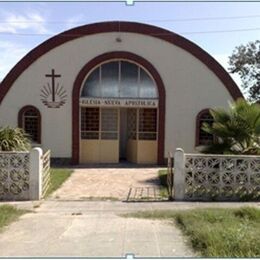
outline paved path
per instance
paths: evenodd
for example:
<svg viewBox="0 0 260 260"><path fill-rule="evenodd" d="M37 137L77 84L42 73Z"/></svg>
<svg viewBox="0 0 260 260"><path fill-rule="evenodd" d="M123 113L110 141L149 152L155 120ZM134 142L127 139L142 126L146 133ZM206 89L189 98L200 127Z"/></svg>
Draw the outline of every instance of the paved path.
<svg viewBox="0 0 260 260"><path fill-rule="evenodd" d="M90 168L83 168L75 169L71 177L63 184L61 188L52 195L52 198L58 198L62 200L77 200L91 198L116 198L121 200L125 200L128 194L131 187L158 187L159 183L158 174L159 167L147 168L121 168L123 167L115 168L110 167L102 168Z"/></svg>
<svg viewBox="0 0 260 260"><path fill-rule="evenodd" d="M130 187L157 186L158 182L157 172L159 168L141 168L137 169L125 168L115 168L97 169L89 168L87 169L76 169L74 174L64 184L48 201L22 203L17 202L7 203L22 208L30 208L34 212L23 215L17 222L11 224L0 236L0 256L49 256L71 256L120 257L132 252L135 256L150 257L173 257L194 256L194 252L188 247L180 231L174 224L165 221L129 218L122 217L120 214L142 210L169 209L181 210L195 208L255 206L259 207L259 203L206 203L182 202L126 203L118 201L87 201L82 199L89 197L101 198L106 197L115 197L125 199Z"/></svg>
<svg viewBox="0 0 260 260"><path fill-rule="evenodd" d="M226 203L214 202L208 203L204 202L157 202L127 203L116 201L72 201L50 200L45 201L40 204L34 203L15 202L7 203L22 208L33 209L35 212L23 215L17 222L11 224L0 236L0 256L100 256L119 257L131 252L137 256L156 257L169 256L167 257L194 256L194 252L188 247L180 231L172 223L155 220L138 219L121 217L121 214L143 210L164 210L168 209L177 210L184 210L196 208L209 208L213 207L218 208L223 207L232 208L236 208L244 206L251 206L260 207L260 202L251 203L227 202Z"/></svg>
<svg viewBox="0 0 260 260"><path fill-rule="evenodd" d="M124 256L128 253L132 253L136 256L158 257L163 256L194 256L194 253L188 248L180 231L172 223L155 220L138 219L121 217L120 214L128 212L133 204L108 202L69 201L46 201L33 213L29 213L21 217L20 220L10 225L0 237L0 256L94 256L98 257L105 256L117 257ZM145 208L149 208L148 204Z"/></svg>

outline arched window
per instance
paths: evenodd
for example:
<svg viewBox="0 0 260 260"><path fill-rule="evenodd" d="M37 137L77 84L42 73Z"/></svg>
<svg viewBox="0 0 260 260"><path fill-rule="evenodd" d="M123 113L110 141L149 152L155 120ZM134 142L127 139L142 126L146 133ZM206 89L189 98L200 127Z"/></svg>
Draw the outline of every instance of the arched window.
<svg viewBox="0 0 260 260"><path fill-rule="evenodd" d="M100 65L91 72L87 78L83 86L81 93L81 97L88 97L121 98L158 98L157 88L155 83L151 76L141 67L134 63L128 61L122 60L115 61L111 61Z"/></svg>
<svg viewBox="0 0 260 260"><path fill-rule="evenodd" d="M18 118L18 124L20 128L23 128L26 133L30 135L30 139L35 143L41 143L41 116L39 110L33 106L25 106L19 111Z"/></svg>
<svg viewBox="0 0 260 260"><path fill-rule="evenodd" d="M203 145L207 145L211 144L214 140L214 136L202 130L201 128L204 122L209 123L207 124L212 125L214 120L209 111L209 109L204 109L197 115L196 124L196 146Z"/></svg>

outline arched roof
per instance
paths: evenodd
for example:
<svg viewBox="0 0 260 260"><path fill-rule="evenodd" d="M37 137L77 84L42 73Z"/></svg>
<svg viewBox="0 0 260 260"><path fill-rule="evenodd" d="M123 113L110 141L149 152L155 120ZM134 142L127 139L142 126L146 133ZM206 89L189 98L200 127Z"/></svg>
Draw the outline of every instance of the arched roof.
<svg viewBox="0 0 260 260"><path fill-rule="evenodd" d="M0 104L3 99L15 81L33 62L46 53L54 48L72 40L85 36L95 34L109 32L128 32L146 35L161 39L181 48L193 55L208 67L221 81L225 86L231 96L235 99L244 97L236 84L230 76L220 64L210 55L208 53L192 42L181 36L172 32L155 26L135 22L115 21L110 22L103 22L86 25L74 28L61 33L47 40L32 50L14 66L0 84Z"/></svg>

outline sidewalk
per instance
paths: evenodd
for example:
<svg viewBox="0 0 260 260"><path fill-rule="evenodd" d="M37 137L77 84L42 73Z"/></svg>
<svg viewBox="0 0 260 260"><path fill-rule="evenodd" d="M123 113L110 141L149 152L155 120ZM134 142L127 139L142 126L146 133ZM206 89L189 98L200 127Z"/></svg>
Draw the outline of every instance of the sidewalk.
<svg viewBox="0 0 260 260"><path fill-rule="evenodd" d="M132 253L136 256L151 257L195 256L192 250L186 245L185 240L180 231L171 223L165 221L128 218L120 216L122 213L143 208L150 208L150 205L143 206L135 204L116 202L59 201L46 201L38 208L36 208L34 213L29 213L21 217L20 220L10 225L0 236L0 256L42 256L46 257L59 256L74 256L117 257L124 256L128 253Z"/></svg>
<svg viewBox="0 0 260 260"><path fill-rule="evenodd" d="M58 256L64 256L115 257L120 257L124 256L128 253L132 253L136 256L149 257L191 257L195 255L193 251L188 246L180 230L172 223L164 221L129 218L120 216L125 213L143 210L184 210L196 208L225 207L231 208L245 206L251 206L260 207L260 203L233 203L229 202L225 203L213 202L208 203L198 202L157 202L127 203L116 201L72 201L51 200L42 202L41 206L37 207L40 204L28 203L26 205L35 211L24 215L16 222L11 224L0 236L0 256L43 256L47 257ZM24 203L13 202L9 204L18 206L20 208L26 208Z"/></svg>
<svg viewBox="0 0 260 260"><path fill-rule="evenodd" d="M68 212L72 213L76 209L80 212L87 212L90 214L94 212L109 212L117 214L118 213L124 213L142 210L185 210L203 208L237 208L241 207L246 206L260 207L260 202L188 202L190 201L180 202L175 201L167 202L123 202L119 201L99 200L95 200L91 201L87 200L73 200L75 201L67 200L62 200L50 199L45 201L28 201L0 202L0 206L7 204L17 207L21 209L34 210L42 212Z"/></svg>

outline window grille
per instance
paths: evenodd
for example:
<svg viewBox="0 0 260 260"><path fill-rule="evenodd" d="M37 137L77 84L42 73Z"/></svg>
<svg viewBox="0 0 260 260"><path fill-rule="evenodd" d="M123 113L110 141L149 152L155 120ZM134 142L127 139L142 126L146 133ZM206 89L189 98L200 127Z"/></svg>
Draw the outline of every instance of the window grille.
<svg viewBox="0 0 260 260"><path fill-rule="evenodd" d="M37 108L36 108L32 106L26 106L19 111L19 123L18 121L19 127L23 128L25 132L29 135L29 139L31 139L31 141L37 143L41 143L41 118L40 113Z"/></svg>
<svg viewBox="0 0 260 260"><path fill-rule="evenodd" d="M105 108L81 107L81 139L93 139L100 140L98 139L109 140L115 140L119 139L118 133L119 123L119 109L115 108ZM128 109L127 114L127 119L128 139L137 140L157 140L157 109L149 109L143 108L141 109Z"/></svg>
<svg viewBox="0 0 260 260"><path fill-rule="evenodd" d="M101 139L108 140L114 140L118 139L118 109L102 108L82 107L81 110L81 139L89 139L97 140Z"/></svg>
<svg viewBox="0 0 260 260"><path fill-rule="evenodd" d="M157 109L148 109L142 108L144 109L139 109L139 140L156 140L157 138Z"/></svg>
<svg viewBox="0 0 260 260"><path fill-rule="evenodd" d="M213 143L214 139L213 135L208 133L203 130L202 129L203 123L208 123L211 127L214 121L213 118L209 112L209 110L206 110L199 113L197 120L197 127L200 129L197 129L198 133L198 136L197 145L208 145Z"/></svg>
<svg viewBox="0 0 260 260"><path fill-rule="evenodd" d="M105 139L114 140L118 139L118 109L103 108L102 110L101 108L101 139Z"/></svg>
<svg viewBox="0 0 260 260"><path fill-rule="evenodd" d="M127 112L127 123L128 135L128 139L136 140L137 136L137 109L128 109Z"/></svg>
<svg viewBox="0 0 260 260"><path fill-rule="evenodd" d="M84 139L99 139L99 108L92 108L82 107L81 110L81 138Z"/></svg>

